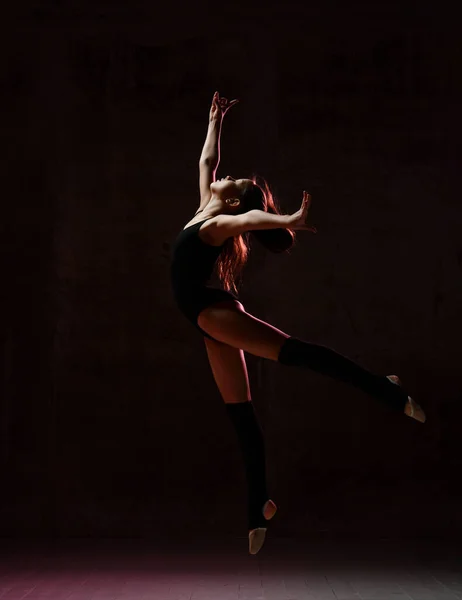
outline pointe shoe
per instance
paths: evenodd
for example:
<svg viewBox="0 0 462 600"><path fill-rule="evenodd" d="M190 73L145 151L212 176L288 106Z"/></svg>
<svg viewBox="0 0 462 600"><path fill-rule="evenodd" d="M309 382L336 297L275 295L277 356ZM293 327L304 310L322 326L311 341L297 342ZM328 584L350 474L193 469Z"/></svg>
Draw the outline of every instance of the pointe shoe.
<svg viewBox="0 0 462 600"><path fill-rule="evenodd" d="M264 543L266 535L267 528L261 527L249 531L249 554L257 554L262 547ZM277 512L277 507L275 503L271 500L266 501L263 507L262 511L263 515L266 520L271 520Z"/></svg>
<svg viewBox="0 0 462 600"><path fill-rule="evenodd" d="M409 395L408 400L405 406L404 411L406 415L417 420L422 423L425 423L426 419L425 413L418 403L413 400ZM402 383L398 376L394 375L387 376L387 378L393 383L402 387Z"/></svg>

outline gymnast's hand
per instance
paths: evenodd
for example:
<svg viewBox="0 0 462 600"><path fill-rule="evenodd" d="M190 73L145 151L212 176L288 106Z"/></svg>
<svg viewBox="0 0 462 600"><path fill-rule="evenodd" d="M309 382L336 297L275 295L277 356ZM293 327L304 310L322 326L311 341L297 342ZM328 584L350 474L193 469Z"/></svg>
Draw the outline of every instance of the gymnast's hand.
<svg viewBox="0 0 462 600"><path fill-rule="evenodd" d="M225 98L220 98L219 93L215 91L212 101L212 105L210 110L209 121L221 120L229 109L240 101L237 99L229 101Z"/></svg>
<svg viewBox="0 0 462 600"><path fill-rule="evenodd" d="M289 222L289 228L296 230L303 230L310 231L317 234L317 228L313 226L308 225L307 221L308 219L308 213L311 203L311 198L310 194L304 191L303 196L301 207L296 213L290 215Z"/></svg>

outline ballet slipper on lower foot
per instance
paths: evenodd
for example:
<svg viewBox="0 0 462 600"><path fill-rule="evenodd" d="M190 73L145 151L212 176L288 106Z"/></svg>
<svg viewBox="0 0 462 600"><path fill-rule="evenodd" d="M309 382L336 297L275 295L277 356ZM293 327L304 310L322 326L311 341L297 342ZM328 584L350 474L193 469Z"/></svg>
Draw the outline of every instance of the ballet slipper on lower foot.
<svg viewBox="0 0 462 600"><path fill-rule="evenodd" d="M406 415L417 420L422 423L425 423L426 419L425 413L418 403L413 400L409 395L405 406L404 411ZM402 387L402 383L398 376L394 375L387 376L387 378L393 383Z"/></svg>
<svg viewBox="0 0 462 600"><path fill-rule="evenodd" d="M257 528L249 531L249 553L253 555L257 554L264 544L267 528Z"/></svg>
<svg viewBox="0 0 462 600"><path fill-rule="evenodd" d="M249 531L249 554L257 554L263 545L265 540L267 528L259 527ZM270 499L263 504L262 513L266 520L271 520L277 512L277 507L275 503Z"/></svg>

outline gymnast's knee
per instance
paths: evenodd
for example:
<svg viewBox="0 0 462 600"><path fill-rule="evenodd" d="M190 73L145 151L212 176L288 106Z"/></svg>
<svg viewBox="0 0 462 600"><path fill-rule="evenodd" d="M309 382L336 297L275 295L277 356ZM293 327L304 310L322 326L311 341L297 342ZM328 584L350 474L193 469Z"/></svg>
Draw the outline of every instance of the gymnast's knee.
<svg viewBox="0 0 462 600"><path fill-rule="evenodd" d="M306 343L298 338L290 336L283 343L280 349L278 357L278 362L284 365L289 366L298 364L298 359L301 353L306 347Z"/></svg>

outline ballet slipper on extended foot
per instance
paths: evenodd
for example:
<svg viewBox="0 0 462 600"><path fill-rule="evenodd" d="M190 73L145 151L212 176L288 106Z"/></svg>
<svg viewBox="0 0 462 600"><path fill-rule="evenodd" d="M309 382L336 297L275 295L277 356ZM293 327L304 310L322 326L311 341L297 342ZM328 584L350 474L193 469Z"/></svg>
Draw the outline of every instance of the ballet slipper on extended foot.
<svg viewBox="0 0 462 600"><path fill-rule="evenodd" d="M249 554L257 554L262 547L264 543L266 535L267 528L261 527L249 531ZM273 518L277 511L277 506L272 500L268 500L263 506L262 512L265 519L270 520Z"/></svg>
<svg viewBox="0 0 462 600"><path fill-rule="evenodd" d="M406 415L417 420L422 423L425 423L426 419L425 413L418 403L413 400L409 395L407 400L404 411ZM387 376L387 378L393 383L402 387L402 383L398 376L394 375Z"/></svg>

